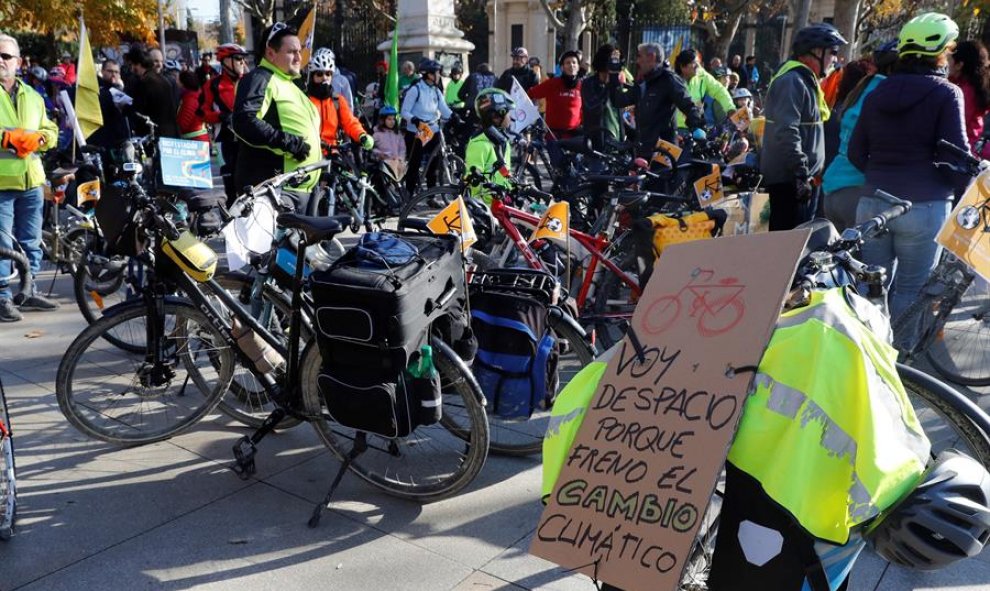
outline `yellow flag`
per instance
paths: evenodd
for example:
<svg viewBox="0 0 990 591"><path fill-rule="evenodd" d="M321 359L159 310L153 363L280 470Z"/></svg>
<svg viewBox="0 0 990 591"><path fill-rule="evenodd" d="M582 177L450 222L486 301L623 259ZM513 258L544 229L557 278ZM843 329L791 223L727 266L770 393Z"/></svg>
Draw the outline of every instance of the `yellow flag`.
<svg viewBox="0 0 990 591"><path fill-rule="evenodd" d="M427 223L427 227L436 234L454 234L460 238L463 252L477 241L477 236L462 197L458 197L458 199L452 202Z"/></svg>
<svg viewBox="0 0 990 591"><path fill-rule="evenodd" d="M678 161L683 151L681 147L660 137L656 144L656 152L653 157L652 160L668 168L673 168L674 164L669 161L669 157L662 151L660 151L661 148L672 156L676 162Z"/></svg>
<svg viewBox="0 0 990 591"><path fill-rule="evenodd" d="M314 6L309 12L303 22L299 30L299 38L302 42L302 53L301 57L302 67L305 68L308 64L314 48L315 23L316 15L316 7Z"/></svg>
<svg viewBox="0 0 990 591"><path fill-rule="evenodd" d="M88 137L94 132L103 126L103 119L99 102L99 87L95 64L85 25L81 20L79 59L77 66L77 84L74 108L83 137Z"/></svg>
<svg viewBox="0 0 990 591"><path fill-rule="evenodd" d="M101 198L101 186L99 178L85 183L77 184L77 202L80 206L88 204L91 202L94 204Z"/></svg>
<svg viewBox="0 0 990 591"><path fill-rule="evenodd" d="M545 239L554 241L566 247L568 243L569 225L569 204L566 202L553 202L549 207L544 214L530 241L530 242L540 239Z"/></svg>
<svg viewBox="0 0 990 591"><path fill-rule="evenodd" d="M737 109L730 117L730 119L735 125L738 131L746 131L750 125L752 117L748 108L745 107Z"/></svg>
<svg viewBox="0 0 990 591"><path fill-rule="evenodd" d="M702 208L709 207L719 203L724 200L724 194L719 165L713 164L713 169L712 173L697 180L694 184L696 194L699 204Z"/></svg>

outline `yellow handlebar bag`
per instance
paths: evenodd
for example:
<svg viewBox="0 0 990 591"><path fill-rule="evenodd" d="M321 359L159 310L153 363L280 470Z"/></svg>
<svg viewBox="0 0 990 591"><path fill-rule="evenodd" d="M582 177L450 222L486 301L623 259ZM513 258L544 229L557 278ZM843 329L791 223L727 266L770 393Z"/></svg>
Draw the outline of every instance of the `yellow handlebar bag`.
<svg viewBox="0 0 990 591"><path fill-rule="evenodd" d="M214 275L216 269L218 257L212 249L193 235L188 231L183 231L177 239L165 241L162 246L162 251L188 275L198 282L205 282L210 280Z"/></svg>

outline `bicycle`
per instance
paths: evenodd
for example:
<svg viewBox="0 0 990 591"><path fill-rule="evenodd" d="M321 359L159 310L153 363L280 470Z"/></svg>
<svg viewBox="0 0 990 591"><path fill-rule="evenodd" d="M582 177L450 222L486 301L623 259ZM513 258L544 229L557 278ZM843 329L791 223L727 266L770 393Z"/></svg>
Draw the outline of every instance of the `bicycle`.
<svg viewBox="0 0 990 591"><path fill-rule="evenodd" d="M953 382L969 386L982 386L990 384L990 360L983 351L990 326L990 289L965 263L948 252L944 252L922 289L918 298L894 320L895 345L902 354L903 360L909 362L923 355L940 375ZM941 139L939 146L958 158L961 164L935 163L939 167L976 177L988 166L965 150ZM973 227L981 226L986 232L990 227L990 205L985 203L971 211Z"/></svg>
<svg viewBox="0 0 990 591"><path fill-rule="evenodd" d="M13 437L13 430L11 425L7 401L2 379L0 379L0 540L8 540L13 535L16 521L17 499L17 489Z"/></svg>
<svg viewBox="0 0 990 591"><path fill-rule="evenodd" d="M160 199L146 199L140 206L147 214L141 223L146 231L160 238L142 257L154 274L141 299L116 306L78 336L61 361L56 380L56 394L60 409L73 426L88 436L120 445L137 445L163 440L186 430L217 407L232 378L236 361L244 366L263 387L267 397L278 405L253 435L242 437L234 447L235 471L246 479L255 471L256 444L287 415L312 423L323 442L344 462L327 498L347 469L389 494L425 502L446 498L469 484L482 468L488 451L488 432L481 392L462 361L439 338L432 338L436 365L444 385L443 419L439 423L414 430L408 437L391 439L343 428L324 412L317 381L322 365L319 349L312 340L301 347L302 323L314 313L302 293L303 265L296 265L287 342L259 323L216 279L196 280L162 250L180 234L168 217L169 203ZM301 232L296 260L304 260L306 247L332 237L343 229L337 219L279 214L279 226ZM253 202L289 182L301 182L309 172L328 166L326 160L279 176L246 193L229 211L234 218ZM256 345L277 352L285 362L285 370L262 372L235 335L235 322L253 333ZM125 330L146 335L142 354L105 346L104 334ZM117 370L129 372L133 377L122 379ZM183 299L168 294L177 292L184 294Z"/></svg>

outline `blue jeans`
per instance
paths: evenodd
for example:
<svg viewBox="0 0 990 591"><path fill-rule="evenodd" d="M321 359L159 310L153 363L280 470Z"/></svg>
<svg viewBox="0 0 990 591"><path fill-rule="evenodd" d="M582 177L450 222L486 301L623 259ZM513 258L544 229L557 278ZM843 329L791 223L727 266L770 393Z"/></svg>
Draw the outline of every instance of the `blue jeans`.
<svg viewBox="0 0 990 591"><path fill-rule="evenodd" d="M892 283L889 299L890 316L893 320L916 300L927 278L936 265L942 248L935 242L935 238L951 211L951 203L947 201L916 202L908 213L891 221L888 232L881 236L867 241L862 250L864 263L886 266ZM857 208L856 217L857 223L862 223L890 207L890 203L864 193Z"/></svg>
<svg viewBox="0 0 990 591"><path fill-rule="evenodd" d="M43 253L41 248L43 211L43 189L39 187L22 191L0 191L0 246L12 249L11 235L18 241L25 252L29 261L32 276L36 275L40 269ZM12 274L12 264L3 259L0 263L0 299L10 299L12 295L8 286L8 279Z"/></svg>

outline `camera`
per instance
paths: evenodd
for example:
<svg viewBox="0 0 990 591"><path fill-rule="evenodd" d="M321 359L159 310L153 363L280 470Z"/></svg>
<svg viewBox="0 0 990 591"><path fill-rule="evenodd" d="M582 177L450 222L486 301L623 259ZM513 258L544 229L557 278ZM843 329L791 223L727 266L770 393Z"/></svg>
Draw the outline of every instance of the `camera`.
<svg viewBox="0 0 990 591"><path fill-rule="evenodd" d="M609 63L608 70L613 73L617 73L622 71L623 64L621 60L617 59L611 59Z"/></svg>

